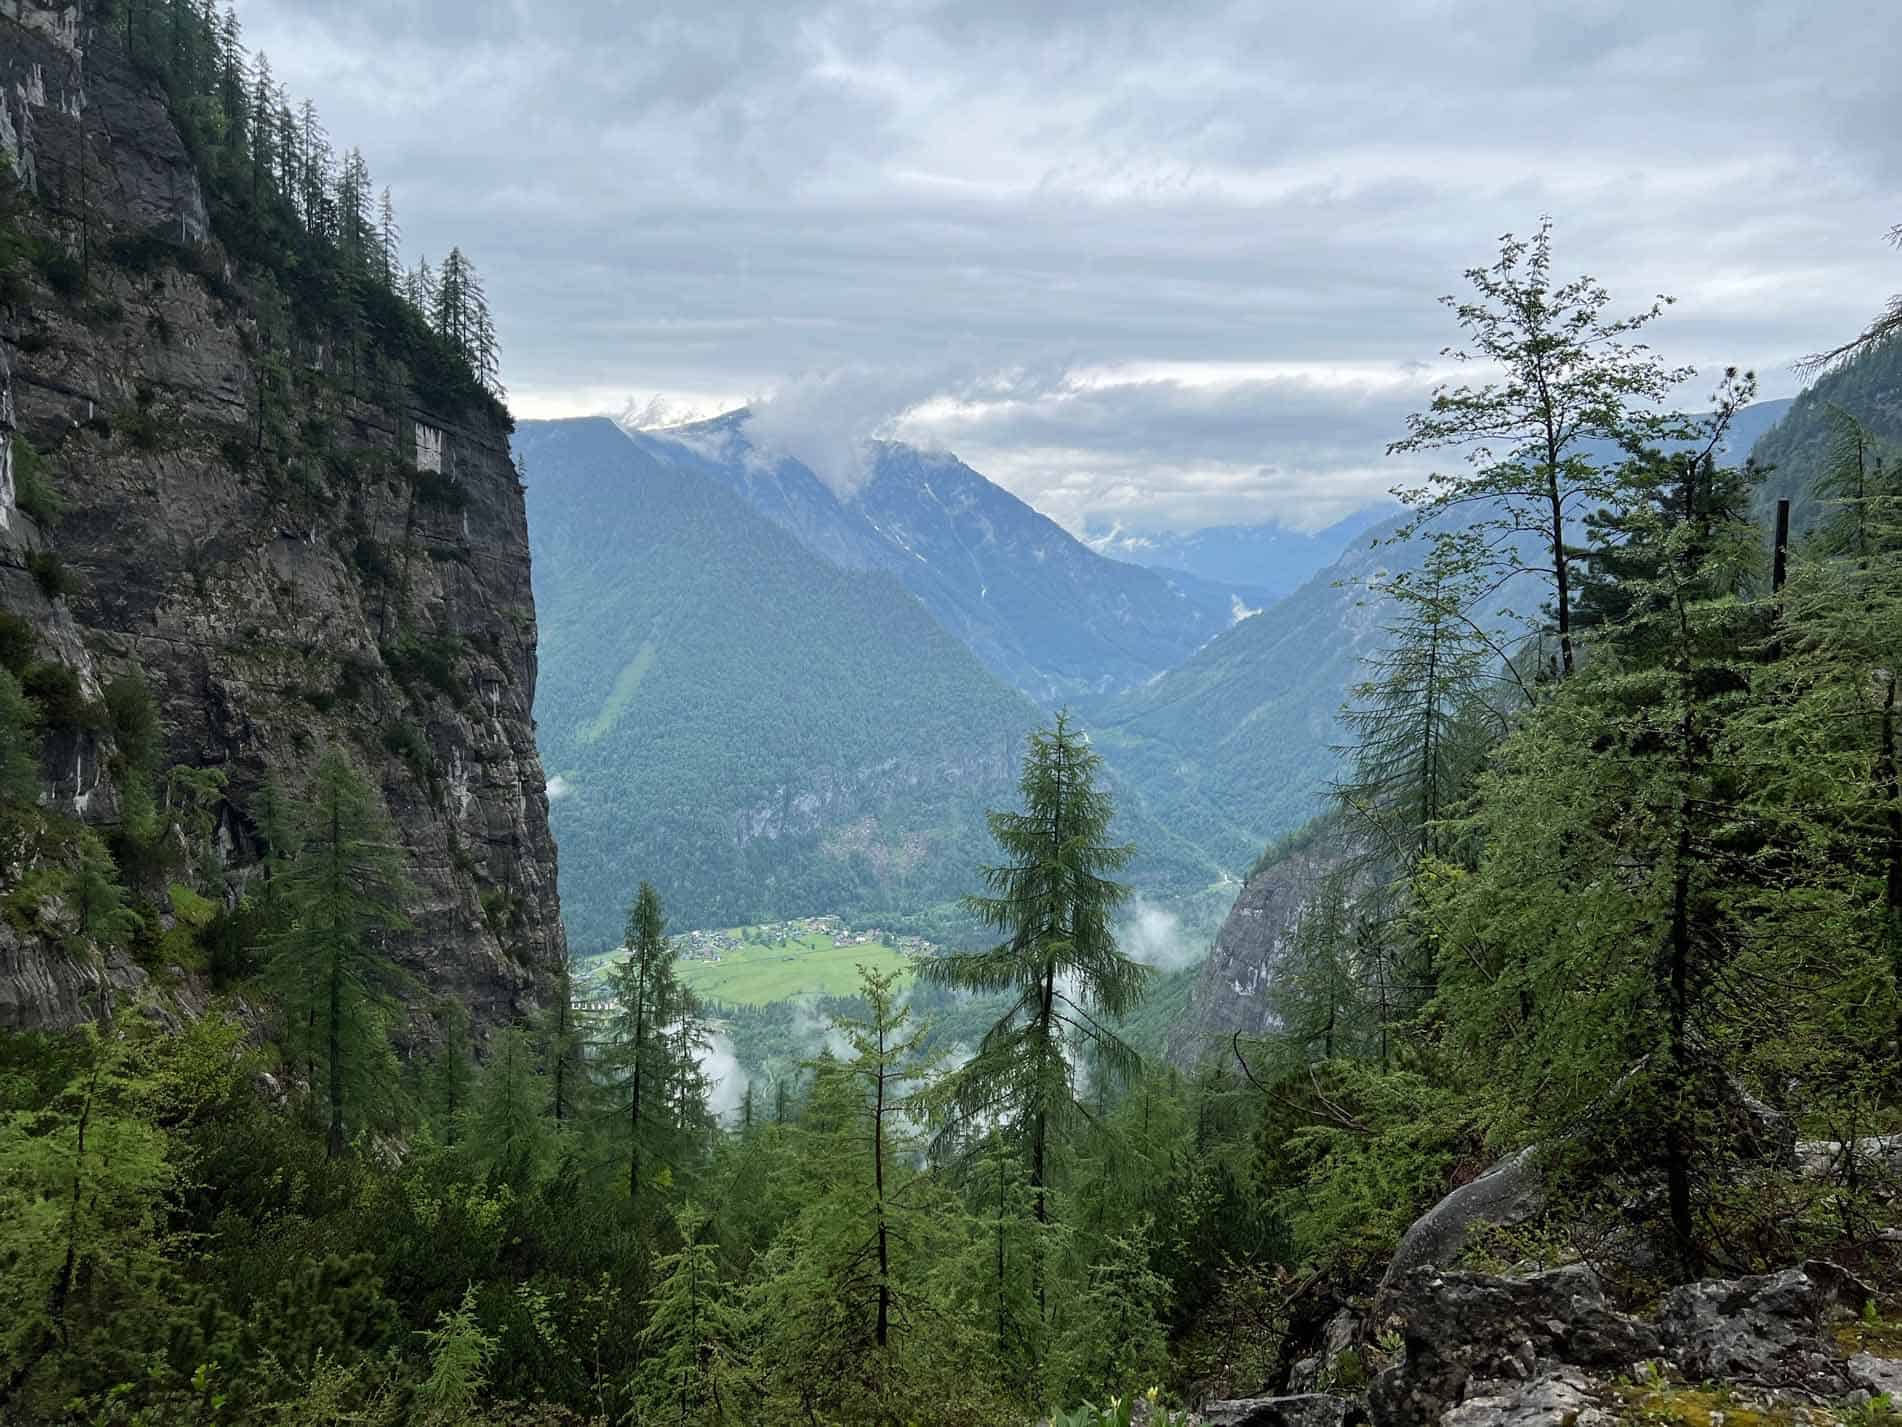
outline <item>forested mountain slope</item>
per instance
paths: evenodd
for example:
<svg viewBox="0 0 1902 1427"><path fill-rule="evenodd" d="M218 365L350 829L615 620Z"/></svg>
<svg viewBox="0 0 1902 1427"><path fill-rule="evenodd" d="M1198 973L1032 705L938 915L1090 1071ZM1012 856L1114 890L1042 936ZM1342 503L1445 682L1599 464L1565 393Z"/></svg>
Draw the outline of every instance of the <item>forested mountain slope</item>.
<svg viewBox="0 0 1902 1427"><path fill-rule="evenodd" d="M1107 759L1139 792L1150 814L1201 846L1239 876L1267 845L1319 811L1335 766L1334 745L1340 741L1337 714L1363 660L1380 649L1383 636L1381 610L1365 587L1371 576L1418 561L1421 548L1375 545L1396 527L1392 521L1358 538L1346 554L1291 595L1237 625L1163 677L1092 708L1091 725Z"/></svg>
<svg viewBox="0 0 1902 1427"><path fill-rule="evenodd" d="M811 552L693 463L671 462L604 419L523 423L515 441L526 475L538 607L543 611L542 679L537 706L542 750L559 795L552 813L563 851L563 909L581 946L617 945L633 887L644 876L663 888L676 926L727 926L817 912L911 911L968 891L985 843L983 811L1008 797L1022 738L1038 717L1025 697L1003 686L888 574L841 569Z"/></svg>
<svg viewBox="0 0 1902 1427"><path fill-rule="evenodd" d="M1752 453L1759 463L1770 468L1760 495L1765 510L1778 498L1792 499L1792 524L1800 531L1815 523L1821 513L1811 489L1826 465L1843 414L1860 423L1873 437L1894 447L1902 446L1902 342L1892 340L1862 352L1839 369L1822 375L1784 410L1776 424L1761 437Z"/></svg>
<svg viewBox="0 0 1902 1427"><path fill-rule="evenodd" d="M888 441L870 444L853 487L841 493L802 462L761 448L748 438L748 413L742 411L692 426L634 434L633 439L657 457L692 467L723 483L813 551L845 569L885 570L919 598L943 627L967 645L1000 678L1044 704L1134 685L1178 663L1235 620L1237 600L1250 609L1265 602L1261 591L1202 578L1181 578L1103 558L1047 518L955 458Z"/></svg>
<svg viewBox="0 0 1902 1427"><path fill-rule="evenodd" d="M445 995L489 1028L539 1004L563 943L532 719L536 634L522 502L507 455L508 416L455 347L398 293L397 254L370 246L365 184L354 177L355 228L336 227L330 174L251 173L244 126L224 117L221 63L198 16L167 21L169 81L149 48L126 52L121 24L31 0L0 15L0 91L6 143L0 207L0 665L24 687L43 782L32 812L7 817L6 916L0 919L0 1027L70 1026L113 998L161 986L189 1001L243 980L262 959L248 893L262 882L268 784L294 795L324 749L346 749L388 803L415 898L388 944L414 979L408 1016L422 1022Z"/></svg>

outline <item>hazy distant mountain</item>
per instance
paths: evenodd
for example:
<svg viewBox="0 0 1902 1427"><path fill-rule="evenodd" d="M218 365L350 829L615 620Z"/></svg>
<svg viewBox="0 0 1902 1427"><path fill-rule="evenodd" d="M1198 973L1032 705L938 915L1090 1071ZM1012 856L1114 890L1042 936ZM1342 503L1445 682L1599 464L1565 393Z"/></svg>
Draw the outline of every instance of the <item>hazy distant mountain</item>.
<svg viewBox="0 0 1902 1427"><path fill-rule="evenodd" d="M860 481L842 495L803 462L761 450L748 438L748 412L735 412L706 423L632 435L634 443L657 458L715 478L823 557L844 568L887 571L921 599L943 627L962 641L998 676L1046 705L1141 683L1175 665L1269 596L1246 583L1145 569L1096 554L1050 520L954 457L895 443L875 443L867 450Z"/></svg>
<svg viewBox="0 0 1902 1427"><path fill-rule="evenodd" d="M539 628L538 741L551 781L551 823L559 844L562 908L577 948L598 949L618 940L629 899L643 877L657 884L677 926L730 926L820 912L874 915L916 913L978 888L978 868L996 858L983 813L1013 803L1023 735L1045 717L1024 695L1006 686L886 571L841 569L771 522L674 444L633 440L606 419L520 423L513 443L524 467ZM1122 798L1116 833L1141 849L1131 876L1152 895L1207 886L1217 869L1199 847L1146 815L1146 802L1113 771Z"/></svg>
<svg viewBox="0 0 1902 1427"><path fill-rule="evenodd" d="M1085 543L1103 555L1148 567L1182 572L1202 579L1257 588L1278 597L1292 592L1343 554L1356 537L1392 516L1398 507L1383 501L1317 532L1302 532L1274 522L1245 526L1219 526L1184 532L1140 530L1117 526L1105 532L1085 534Z"/></svg>
<svg viewBox="0 0 1902 1427"><path fill-rule="evenodd" d="M1331 747L1340 741L1337 712L1364 659L1381 646L1383 614L1363 592L1367 576L1417 559L1418 551L1372 546L1399 522L1392 520L1355 540L1341 557L1288 596L1232 628L1164 677L1091 707L1090 725L1099 747L1139 792L1149 815L1199 846L1232 873L1243 874L1268 842L1297 827L1321 808L1337 761Z"/></svg>
<svg viewBox="0 0 1902 1427"><path fill-rule="evenodd" d="M974 869L991 854L982 813L1011 797L1022 737L1039 711L991 674L887 573L842 570L815 555L703 472L666 461L604 419L521 423L514 444L524 467L541 645L536 711L543 762L551 777L563 910L577 949L592 950L618 942L628 902L643 877L662 890L675 926L727 926L814 912L910 911L974 889Z"/></svg>

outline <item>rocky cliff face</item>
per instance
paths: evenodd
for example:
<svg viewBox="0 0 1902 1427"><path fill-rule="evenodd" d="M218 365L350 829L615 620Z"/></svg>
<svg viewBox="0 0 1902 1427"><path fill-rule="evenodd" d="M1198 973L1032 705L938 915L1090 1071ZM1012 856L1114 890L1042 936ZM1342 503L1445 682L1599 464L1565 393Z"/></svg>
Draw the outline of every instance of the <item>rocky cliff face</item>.
<svg viewBox="0 0 1902 1427"><path fill-rule="evenodd" d="M259 859L258 794L269 780L293 788L324 746L346 746L383 789L419 893L395 949L429 995L457 999L484 1025L530 1008L563 945L543 778L531 724L536 638L523 499L509 455L507 413L485 400L444 406L356 340L305 320L295 301L254 280L216 241L190 156L155 86L137 76L111 33L65 8L14 0L0 8L0 150L10 160L14 239L31 258L15 265L0 326L0 605L30 629L33 659L77 675L75 713L47 730L44 806L110 831L121 813L117 750L96 704L109 681L137 668L154 695L163 733L162 768L215 769L225 776L205 848L180 848L180 857L214 860L229 903ZM0 1027L61 1027L93 1012L102 978L126 991L153 974L188 992L194 976L119 953L90 965L15 921L0 923ZM0 891L21 874L23 849L0 852Z"/></svg>
<svg viewBox="0 0 1902 1427"><path fill-rule="evenodd" d="M1248 877L1199 972L1186 1013L1173 1026L1166 1046L1169 1061L1187 1069L1239 1032L1246 1037L1259 1036L1276 1028L1269 995L1282 969L1305 910L1323 882L1359 857L1337 820L1323 818L1282 849L1270 853Z"/></svg>

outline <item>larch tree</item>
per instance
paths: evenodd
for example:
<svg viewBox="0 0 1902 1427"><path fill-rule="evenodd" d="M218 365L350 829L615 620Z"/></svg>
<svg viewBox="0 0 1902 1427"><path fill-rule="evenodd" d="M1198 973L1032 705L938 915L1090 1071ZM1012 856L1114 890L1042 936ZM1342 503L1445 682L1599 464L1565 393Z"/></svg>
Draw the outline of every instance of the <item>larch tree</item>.
<svg viewBox="0 0 1902 1427"><path fill-rule="evenodd" d="M1008 860L982 870L988 893L967 898L968 909L1006 938L988 951L945 953L922 962L920 974L927 981L988 994L1012 993L1010 1006L984 1036L973 1058L946 1081L941 1102L949 1118L939 1138L945 1146L989 1122L1007 1126L1025 1150L1033 1218L1040 1227L1050 1224L1051 1171L1056 1141L1086 1114L1077 1096L1076 1054L1088 1050L1107 1072L1125 1078L1139 1068L1139 1059L1109 1025L1139 1004L1149 972L1117 947L1110 919L1129 891L1110 876L1127 863L1134 849L1108 842L1114 803L1098 781L1102 762L1065 711L1051 727L1030 734L1020 780L1023 809L989 813L990 831Z"/></svg>
<svg viewBox="0 0 1902 1427"><path fill-rule="evenodd" d="M543 1168L552 1146L548 1108L548 1088L532 1036L515 1026L495 1034L467 1115L467 1143L475 1162L488 1179L520 1191L533 1183Z"/></svg>
<svg viewBox="0 0 1902 1427"><path fill-rule="evenodd" d="M1860 425L1839 413L1835 441L1814 490L1821 518L1799 550L1777 600L1776 656L1764 673L1762 698L1753 712L1751 753L1768 771L1757 806L1779 855L1802 875L1785 875L1779 906L1779 935L1837 963L1845 1024L1863 1024L1862 1050L1848 1050L1842 1074L1854 1079L1871 1060L1893 1077L1902 1049L1902 748L1902 697L1895 650L1902 647L1902 464ZM1887 987L1874 993L1853 967L1882 965ZM1887 1005L1878 1026L1870 1026L1867 1007Z"/></svg>
<svg viewBox="0 0 1902 1427"><path fill-rule="evenodd" d="M293 1045L299 1046L312 1076L311 1091L324 1096L327 1152L333 1159L344 1153L350 1121L366 1113L386 1072L389 1021L395 1010L394 993L408 982L384 944L386 935L407 925L404 908L411 895L400 845L377 793L345 754L333 749L320 758L305 796L288 810L289 849L275 881L290 923L272 939L268 967Z"/></svg>
<svg viewBox="0 0 1902 1427"><path fill-rule="evenodd" d="M639 1200L645 1174L675 1141L680 1115L680 1076L675 1054L687 997L674 972L674 950L666 934L666 921L660 897L651 884L641 882L624 934L627 953L610 974L609 987L616 1006L607 1024L601 1064L614 1081L616 1103L609 1112L622 1127L625 1138L626 1181L630 1200Z"/></svg>
<svg viewBox="0 0 1902 1427"><path fill-rule="evenodd" d="M1466 1044L1496 1080L1499 1116L1515 1139L1561 1143L1589 1123L1607 1163L1658 1175L1666 1187L1663 1230L1679 1274L1694 1278L1707 1260L1717 1202L1731 1180L1741 1123L1733 1060L1753 1002L1740 990L1762 971L1744 918L1755 892L1741 884L1733 840L1746 793L1736 724L1750 693L1752 633L1761 617L1743 593L1762 553L1742 492L1750 477L1718 465L1723 435L1752 385L1732 375L1697 446L1636 452L1625 469L1619 520L1632 554L1624 619L1595 633L1593 659L1521 723L1481 777L1475 828L1485 848L1473 873L1446 881L1433 918L1448 955L1441 1002L1451 1044Z"/></svg>

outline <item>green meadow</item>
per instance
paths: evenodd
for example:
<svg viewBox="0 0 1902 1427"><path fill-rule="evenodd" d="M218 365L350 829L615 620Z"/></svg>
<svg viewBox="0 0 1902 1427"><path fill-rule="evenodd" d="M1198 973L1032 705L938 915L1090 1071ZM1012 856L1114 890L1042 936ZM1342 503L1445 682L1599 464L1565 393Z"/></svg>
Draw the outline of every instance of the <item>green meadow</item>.
<svg viewBox="0 0 1902 1427"><path fill-rule="evenodd" d="M703 1000L757 1006L803 996L852 994L859 986L859 966L909 975L911 958L882 943L839 947L829 935L816 934L775 946L747 944L723 953L718 962L685 957L676 964L680 981Z"/></svg>
<svg viewBox="0 0 1902 1427"><path fill-rule="evenodd" d="M703 1000L756 1006L803 997L852 994L859 987L859 966L899 973L902 980L910 979L911 957L885 944L839 946L829 935L815 934L771 946L747 943L722 952L719 961L683 956L675 965L680 982ZM593 965L605 972L606 958Z"/></svg>

